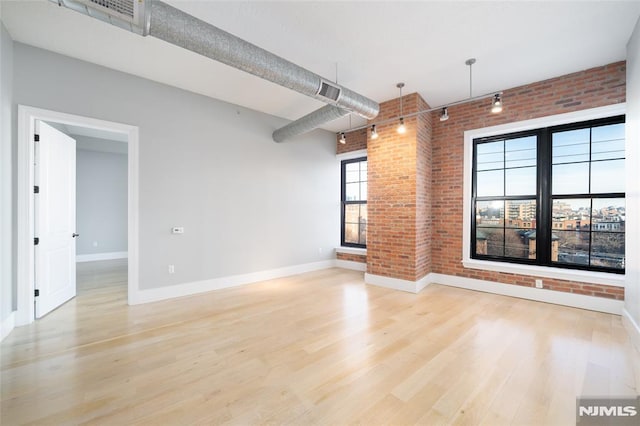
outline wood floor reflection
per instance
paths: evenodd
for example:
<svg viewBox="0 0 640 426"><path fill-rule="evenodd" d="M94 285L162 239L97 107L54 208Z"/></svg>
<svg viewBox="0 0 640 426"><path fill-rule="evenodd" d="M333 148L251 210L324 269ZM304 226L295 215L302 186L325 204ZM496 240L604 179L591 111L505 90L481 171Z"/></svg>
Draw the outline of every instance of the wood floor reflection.
<svg viewBox="0 0 640 426"><path fill-rule="evenodd" d="M575 425L575 396L637 395L639 359L617 316L435 285L430 286L417 295L365 285L361 273L336 268L173 300L137 306L126 305L126 261L79 263L78 297L32 325L15 329L1 344L1 424L249 424L487 424Z"/></svg>

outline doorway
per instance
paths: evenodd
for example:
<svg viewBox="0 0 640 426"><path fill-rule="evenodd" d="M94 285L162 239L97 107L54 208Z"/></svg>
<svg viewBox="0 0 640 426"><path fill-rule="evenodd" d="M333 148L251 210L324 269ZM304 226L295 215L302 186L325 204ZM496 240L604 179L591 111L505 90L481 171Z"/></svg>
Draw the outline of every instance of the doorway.
<svg viewBox="0 0 640 426"><path fill-rule="evenodd" d="M138 128L134 126L19 105L18 110L18 246L17 261L17 298L16 325L24 325L33 322L35 315L35 275L36 267L34 222L36 210L33 194L36 168L34 166L35 143L34 138L38 122L47 122L55 125L86 129L95 132L106 132L118 136L122 141L126 141L127 157L127 238L128 251L127 294L128 303L131 305L138 288Z"/></svg>

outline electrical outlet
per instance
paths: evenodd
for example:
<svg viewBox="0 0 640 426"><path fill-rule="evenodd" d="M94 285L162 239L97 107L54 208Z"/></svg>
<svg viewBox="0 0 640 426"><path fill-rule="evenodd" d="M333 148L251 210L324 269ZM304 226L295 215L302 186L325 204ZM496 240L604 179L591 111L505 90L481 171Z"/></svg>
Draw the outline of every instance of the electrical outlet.
<svg viewBox="0 0 640 426"><path fill-rule="evenodd" d="M173 234L183 234L184 232L184 227L172 227L171 232Z"/></svg>
<svg viewBox="0 0 640 426"><path fill-rule="evenodd" d="M171 274L175 273L175 267L172 263L171 265L168 265L168 273Z"/></svg>
<svg viewBox="0 0 640 426"><path fill-rule="evenodd" d="M536 279L535 282L535 287L539 289L545 288L543 286L543 281L540 279Z"/></svg>

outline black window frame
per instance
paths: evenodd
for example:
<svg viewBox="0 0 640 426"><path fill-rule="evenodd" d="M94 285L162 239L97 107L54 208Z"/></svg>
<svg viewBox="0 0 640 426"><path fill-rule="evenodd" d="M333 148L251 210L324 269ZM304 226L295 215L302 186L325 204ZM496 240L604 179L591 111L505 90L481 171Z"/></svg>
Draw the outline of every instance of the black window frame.
<svg viewBox="0 0 640 426"><path fill-rule="evenodd" d="M485 137L474 138L472 142L472 172L471 205L471 239L470 255L471 259L568 269L621 274L625 274L625 268L618 268L564 263L551 261L552 247L551 243L553 231L553 200L624 198L626 207L626 192L569 194L557 195L552 194L553 159L552 154L552 134L557 132L595 127L613 124L625 123L625 115L617 115L612 117L546 127ZM478 201L504 200L532 200L532 196L477 196L477 144L523 137L537 135L536 188L535 200L536 204L536 259L477 254L476 206ZM591 252L593 228L590 220L589 239L589 252ZM590 168L594 161L590 155L588 164Z"/></svg>
<svg viewBox="0 0 640 426"><path fill-rule="evenodd" d="M345 214L346 206L355 204L366 205L368 197L364 200L346 200L346 168L348 164L359 163L367 160L367 156L366 156L356 158L343 160L341 162L341 246L346 247L361 248L366 249L366 244L360 244L349 242L345 242Z"/></svg>

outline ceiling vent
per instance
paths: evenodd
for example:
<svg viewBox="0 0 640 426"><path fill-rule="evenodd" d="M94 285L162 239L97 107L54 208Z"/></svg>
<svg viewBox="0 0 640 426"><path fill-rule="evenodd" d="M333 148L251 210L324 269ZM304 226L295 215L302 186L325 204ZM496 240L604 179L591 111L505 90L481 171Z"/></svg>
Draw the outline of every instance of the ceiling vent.
<svg viewBox="0 0 640 426"><path fill-rule="evenodd" d="M333 102L337 102L341 95L342 91L340 87L332 84L324 80L321 81L320 87L318 91L317 96L325 100L328 100Z"/></svg>

